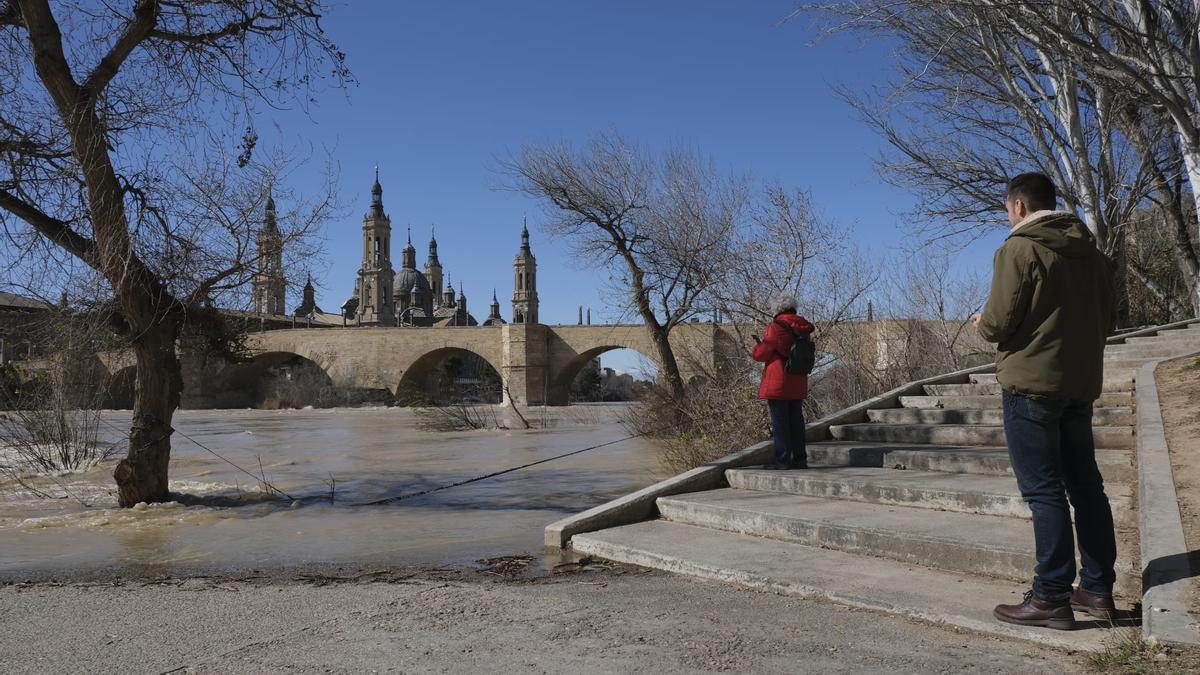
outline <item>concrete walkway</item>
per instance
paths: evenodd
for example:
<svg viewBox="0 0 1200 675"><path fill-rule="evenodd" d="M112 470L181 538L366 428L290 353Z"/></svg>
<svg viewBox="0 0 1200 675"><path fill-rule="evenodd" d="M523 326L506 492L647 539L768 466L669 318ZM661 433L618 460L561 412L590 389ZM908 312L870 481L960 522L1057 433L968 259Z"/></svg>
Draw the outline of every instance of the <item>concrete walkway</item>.
<svg viewBox="0 0 1200 675"><path fill-rule="evenodd" d="M1081 659L1052 650L1031 650L1025 645L952 631L828 603L741 590L722 584L620 567L534 580L488 580L478 573L441 572L374 583L250 583L234 580L198 579L150 584L0 587L0 646L4 673L323 673L415 672L686 673L704 672L783 673L990 673L1081 672Z"/></svg>

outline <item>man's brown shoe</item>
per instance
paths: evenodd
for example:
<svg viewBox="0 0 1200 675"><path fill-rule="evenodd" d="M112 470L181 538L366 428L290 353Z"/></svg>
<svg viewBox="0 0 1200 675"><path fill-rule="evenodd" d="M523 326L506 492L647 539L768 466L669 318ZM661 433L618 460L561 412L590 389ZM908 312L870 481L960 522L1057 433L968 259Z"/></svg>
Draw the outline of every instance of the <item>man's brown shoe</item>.
<svg viewBox="0 0 1200 675"><path fill-rule="evenodd" d="M1070 601L1071 608L1075 611L1085 612L1089 615L1100 619L1111 620L1117 618L1117 611L1111 596L1096 595L1080 589L1074 589Z"/></svg>
<svg viewBox="0 0 1200 675"><path fill-rule="evenodd" d="M1048 601L1035 597L1032 591L1028 591L1025 595L1022 603L1014 605L997 605L994 610L994 616L1001 621L1014 624L1034 626L1043 626L1060 630L1071 630L1075 628L1075 621L1069 599L1058 601Z"/></svg>

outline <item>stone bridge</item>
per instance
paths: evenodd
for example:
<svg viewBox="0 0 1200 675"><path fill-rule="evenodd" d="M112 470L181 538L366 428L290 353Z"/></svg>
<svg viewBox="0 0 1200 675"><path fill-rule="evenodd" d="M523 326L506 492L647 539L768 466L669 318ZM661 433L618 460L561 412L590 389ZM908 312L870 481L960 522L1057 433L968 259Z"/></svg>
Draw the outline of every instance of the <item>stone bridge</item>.
<svg viewBox="0 0 1200 675"><path fill-rule="evenodd" d="M515 403L526 405L566 405L572 381L588 361L613 349L632 349L659 366L657 354L644 325L545 325L535 324L476 327L409 328L352 327L282 328L249 334L248 343L252 356L250 362L234 364L181 351L185 386L182 403L185 408L223 407L229 392L235 392L274 367L302 358L319 368L336 387L396 393L410 384L420 386L431 371L450 356L472 353L487 362L496 371ZM960 330L962 322L932 321L879 321L844 323L818 334L818 346L830 359L854 359L884 369L890 364L918 358L932 339ZM747 355L752 331L729 324L696 323L680 325L673 330L671 340L684 381L689 382L716 367ZM108 391L117 392L113 407L128 407L132 401L134 373L132 352L99 353L90 382L108 382ZM991 350L970 330L955 348L965 356L984 354L991 359Z"/></svg>
<svg viewBox="0 0 1200 675"><path fill-rule="evenodd" d="M273 367L302 358L319 367L338 388L386 390L393 394L410 384L419 386L432 369L451 356L471 353L483 359L499 374L508 396L521 405L566 405L573 380L587 362L605 352L616 349L632 349L658 366L658 355L643 325L575 325L555 326L531 325L426 328L332 327L270 330L249 335L248 344L252 357L248 363L233 364L182 352L185 387L182 404L188 408L215 408L225 392ZM671 341L685 383L709 371L737 341L720 325L708 323L678 325L672 332ZM111 391L127 391L131 396L134 371L131 352L98 354Z"/></svg>

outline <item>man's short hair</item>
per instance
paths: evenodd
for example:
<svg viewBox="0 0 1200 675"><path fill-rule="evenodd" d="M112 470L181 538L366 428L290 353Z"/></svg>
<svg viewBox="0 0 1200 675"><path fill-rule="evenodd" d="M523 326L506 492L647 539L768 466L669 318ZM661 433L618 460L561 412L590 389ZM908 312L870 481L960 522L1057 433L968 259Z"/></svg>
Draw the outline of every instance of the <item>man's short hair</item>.
<svg viewBox="0 0 1200 675"><path fill-rule="evenodd" d="M1038 172L1028 172L1019 175L1009 180L1006 191L1006 199L1010 201L1020 199L1030 211L1049 210L1055 208L1057 197L1056 189L1051 179L1045 174Z"/></svg>

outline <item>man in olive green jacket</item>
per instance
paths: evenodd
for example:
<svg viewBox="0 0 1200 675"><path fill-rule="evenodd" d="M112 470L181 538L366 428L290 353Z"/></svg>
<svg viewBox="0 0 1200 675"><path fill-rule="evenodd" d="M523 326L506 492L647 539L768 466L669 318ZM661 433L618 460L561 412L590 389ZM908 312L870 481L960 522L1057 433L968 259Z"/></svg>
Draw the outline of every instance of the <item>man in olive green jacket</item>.
<svg viewBox="0 0 1200 675"><path fill-rule="evenodd" d="M997 605L994 615L1004 622L1064 629L1074 628L1073 608L1104 619L1115 616L1112 594L1116 545L1111 511L1096 462L1091 422L1093 403L1102 392L1104 343L1112 326L1114 292L1112 268L1085 225L1073 213L1053 210L1057 198L1053 183L1043 174L1029 172L1009 181L1005 205L1012 231L994 257L994 274L989 299L981 315L973 317L982 337L998 344L997 373L1003 392L1004 424L1011 463L1021 494L1032 510L1037 563L1033 586L1020 605ZM1075 506L1075 523L1082 563L1079 589L1073 589L1076 572L1072 519L1067 500Z"/></svg>

